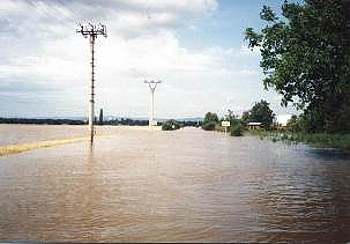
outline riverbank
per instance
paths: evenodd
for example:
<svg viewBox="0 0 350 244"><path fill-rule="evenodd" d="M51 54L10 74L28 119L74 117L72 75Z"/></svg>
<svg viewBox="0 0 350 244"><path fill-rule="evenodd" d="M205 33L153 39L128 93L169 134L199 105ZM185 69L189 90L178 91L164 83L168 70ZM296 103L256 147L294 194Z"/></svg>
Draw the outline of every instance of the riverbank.
<svg viewBox="0 0 350 244"><path fill-rule="evenodd" d="M323 148L336 148L341 149L350 150L350 134L334 134L318 133L312 134L296 133L269 131L257 131L251 130L244 133L247 135L253 135L258 136L262 139L269 139L273 141L281 141L287 143L303 143L307 144L311 146Z"/></svg>

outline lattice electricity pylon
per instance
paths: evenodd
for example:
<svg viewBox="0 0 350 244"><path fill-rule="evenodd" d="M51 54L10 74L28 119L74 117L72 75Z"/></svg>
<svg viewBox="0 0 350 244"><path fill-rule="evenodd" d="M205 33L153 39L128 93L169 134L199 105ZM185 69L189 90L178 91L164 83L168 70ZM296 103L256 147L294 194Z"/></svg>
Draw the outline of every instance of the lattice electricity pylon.
<svg viewBox="0 0 350 244"><path fill-rule="evenodd" d="M85 25L80 24L80 28L75 31L82 34L84 38L90 37L89 42L90 42L91 68L91 76L89 94L90 95L89 102L89 121L90 139L93 143L94 133L95 135L94 128L94 95L95 97L94 88L95 77L94 79L95 71L95 64L94 66L95 57L94 59L95 53L94 47L95 43L95 39L96 39L98 35L103 35L101 36L107 37L107 33L106 26L101 24L97 25L99 26L89 23Z"/></svg>

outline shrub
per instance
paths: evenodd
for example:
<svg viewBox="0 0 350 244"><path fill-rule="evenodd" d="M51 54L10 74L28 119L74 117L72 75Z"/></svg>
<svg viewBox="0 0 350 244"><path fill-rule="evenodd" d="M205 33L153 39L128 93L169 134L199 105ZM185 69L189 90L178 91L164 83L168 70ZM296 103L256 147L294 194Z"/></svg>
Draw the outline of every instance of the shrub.
<svg viewBox="0 0 350 244"><path fill-rule="evenodd" d="M231 136L242 136L243 129L240 123L236 123L238 124L234 124L232 127L231 125Z"/></svg>
<svg viewBox="0 0 350 244"><path fill-rule="evenodd" d="M178 121L171 119L172 120L167 120L164 124L163 122L162 129L163 130L168 131L180 129L180 125Z"/></svg>
<svg viewBox="0 0 350 244"><path fill-rule="evenodd" d="M202 125L202 128L203 130L212 131L215 129L216 123L212 121L210 122L208 122Z"/></svg>
<svg viewBox="0 0 350 244"><path fill-rule="evenodd" d="M215 113L210 112L206 113L203 120L203 124L205 124L211 122L218 123L219 121L218 117L216 113Z"/></svg>

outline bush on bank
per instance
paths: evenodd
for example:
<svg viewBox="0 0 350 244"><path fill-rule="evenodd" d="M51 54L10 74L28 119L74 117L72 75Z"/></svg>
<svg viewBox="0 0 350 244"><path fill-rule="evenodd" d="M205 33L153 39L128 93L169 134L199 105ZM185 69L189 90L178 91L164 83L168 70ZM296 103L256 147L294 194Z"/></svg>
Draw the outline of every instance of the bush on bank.
<svg viewBox="0 0 350 244"><path fill-rule="evenodd" d="M206 122L208 123L203 123L202 128L202 129L207 131L211 131L215 130L216 124L215 122Z"/></svg>
<svg viewBox="0 0 350 244"><path fill-rule="evenodd" d="M205 130L210 131L215 130L216 124L218 124L219 120L217 114L215 113L210 112L206 113L203 120L202 129Z"/></svg>
<svg viewBox="0 0 350 244"><path fill-rule="evenodd" d="M177 130L181 128L180 123L178 121L171 119L172 120L167 120L164 124L163 122L162 129L162 130L167 131Z"/></svg>

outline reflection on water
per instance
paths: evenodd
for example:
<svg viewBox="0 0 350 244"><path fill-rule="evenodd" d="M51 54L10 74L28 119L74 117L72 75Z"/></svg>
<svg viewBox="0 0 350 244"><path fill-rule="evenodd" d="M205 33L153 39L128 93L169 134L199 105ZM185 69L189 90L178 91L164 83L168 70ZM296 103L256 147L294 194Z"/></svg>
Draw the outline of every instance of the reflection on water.
<svg viewBox="0 0 350 244"><path fill-rule="evenodd" d="M322 160L332 160L330 161L337 160L350 160L350 152L341 149L323 148L308 148L307 152L304 154L308 154L312 156L310 157L316 157Z"/></svg>
<svg viewBox="0 0 350 244"><path fill-rule="evenodd" d="M187 129L174 132L135 130L114 130L115 136L96 140L92 147L86 142L54 148L40 149L17 155L8 156L0 158L0 240L35 241L88 241L121 242L208 241L236 242L273 241L350 242L350 156L341 152L328 149L314 149L303 146L289 146L252 137L234 138L217 133L205 132L195 129Z"/></svg>

